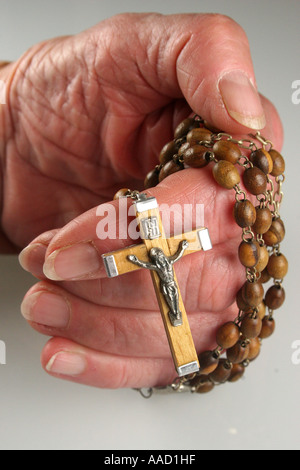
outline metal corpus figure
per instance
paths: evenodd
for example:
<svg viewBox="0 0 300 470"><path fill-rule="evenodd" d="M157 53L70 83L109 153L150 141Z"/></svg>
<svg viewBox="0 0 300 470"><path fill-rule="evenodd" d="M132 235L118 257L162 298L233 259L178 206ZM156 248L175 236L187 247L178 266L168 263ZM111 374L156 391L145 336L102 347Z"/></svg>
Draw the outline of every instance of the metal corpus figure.
<svg viewBox="0 0 300 470"><path fill-rule="evenodd" d="M189 244L188 241L185 240L180 243L179 249L175 255L170 257L166 256L161 248L152 248L149 253L149 257L152 263L140 261L135 255L129 255L128 260L140 267L143 268L155 271L158 275L160 279L161 292L162 292L167 303L170 309L169 316L172 326L178 326L182 325L182 314L179 308L179 296L177 284L174 277L174 273L173 264L179 260L183 255Z"/></svg>

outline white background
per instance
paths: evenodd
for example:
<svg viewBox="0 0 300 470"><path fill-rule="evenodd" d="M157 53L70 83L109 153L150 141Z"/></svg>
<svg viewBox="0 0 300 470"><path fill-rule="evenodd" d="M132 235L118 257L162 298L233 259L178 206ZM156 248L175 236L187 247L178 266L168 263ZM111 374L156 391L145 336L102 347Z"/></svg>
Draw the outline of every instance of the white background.
<svg viewBox="0 0 300 470"><path fill-rule="evenodd" d="M300 366L292 363L292 342L300 339L299 284L299 162L300 106L292 103L292 82L300 79L299 55L300 41L299 23L300 13L300 2L291 0L237 0L183 1L172 0L145 2L129 0L124 1L64 0L0 0L0 59L15 60L29 47L39 41L56 36L77 33L116 13L128 11L155 11L163 13L184 12L217 12L229 15L242 25L249 37L259 90L274 102L282 118L285 130L285 142L283 152L288 164L284 203L282 213L288 231L282 249L290 261L290 269L286 284L287 300L277 317L277 332L264 343L262 356L247 370L246 377L240 382L218 387L209 395L154 396L151 400L143 400L136 392L129 390L100 390L53 379L43 372L39 359L40 352L47 339L30 329L19 313L22 298L34 280L19 267L17 258L0 256L0 339L6 343L7 365L0 365L0 446L1 450L26 449L187 449L299 449L299 402Z"/></svg>

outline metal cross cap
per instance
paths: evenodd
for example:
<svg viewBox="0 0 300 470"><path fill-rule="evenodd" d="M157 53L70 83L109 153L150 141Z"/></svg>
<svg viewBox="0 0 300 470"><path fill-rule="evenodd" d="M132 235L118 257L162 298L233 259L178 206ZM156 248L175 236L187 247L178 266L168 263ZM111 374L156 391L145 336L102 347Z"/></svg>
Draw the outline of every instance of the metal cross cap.
<svg viewBox="0 0 300 470"><path fill-rule="evenodd" d="M201 250L206 251L213 249L207 227L187 232L170 238L166 238L159 211L157 200L153 197L148 197L143 193L133 202L143 243L122 249L102 255L107 274L110 278L141 269L146 269L150 270L154 287L171 351L176 371L180 377L198 372L200 367L187 316L178 285L175 271L173 265L182 257Z"/></svg>

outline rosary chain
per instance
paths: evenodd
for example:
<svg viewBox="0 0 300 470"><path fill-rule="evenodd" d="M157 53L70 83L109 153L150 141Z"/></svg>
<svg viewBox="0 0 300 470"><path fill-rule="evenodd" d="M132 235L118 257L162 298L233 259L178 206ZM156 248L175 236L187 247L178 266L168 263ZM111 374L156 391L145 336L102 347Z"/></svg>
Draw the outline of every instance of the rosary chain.
<svg viewBox="0 0 300 470"><path fill-rule="evenodd" d="M269 153L273 148L272 142L264 137L258 131L255 135L249 134L250 138L240 139L235 139L231 134L213 129L200 116L196 115L191 119L186 120L189 125L183 134L180 130L180 136L176 131L174 142L178 149L186 143L188 134L193 128L202 126L206 129L212 129L209 139L197 141L197 146L207 149L204 156L207 162L218 164L219 160L214 153L214 145L223 140L235 145L247 152L242 152L236 163L246 171L254 167L254 163L250 159L250 155L262 149ZM150 398L154 393L173 392L179 393L188 391L193 393L201 391L201 385L210 386L219 385L208 375L201 375L201 368L199 373L184 377L176 377L171 385L164 387L155 387L144 390L136 389L146 398ZM280 219L280 208L283 198L282 188L285 178L283 171L279 176L271 177L266 174L266 191L255 195L261 209L269 209L274 220ZM257 233L250 225L242 227L242 241L250 245L255 242L262 248L266 248L266 243L262 233ZM238 304L239 312L233 323L237 328L241 328L243 322L249 318L253 320L258 319L260 314L258 306L253 306L250 312ZM261 279L263 275L262 271L258 271L255 266L246 268L245 277L249 284L266 281ZM235 192L235 203L248 202L247 192L237 183L232 188ZM268 244L267 249L268 256L280 256L280 242L272 245ZM227 350L219 344L211 353L212 357L217 360L221 359ZM184 169L184 154L178 155L174 153L172 159L175 164L182 165L176 171ZM249 347L251 340L241 334L238 344L242 348ZM269 323L273 321L274 310L268 305L268 313L265 318ZM224 369L231 369L234 364L225 356L223 364ZM274 278L274 288L281 288L283 280ZM249 366L251 361L247 358L238 363L244 368ZM165 164L155 166L156 176L161 171ZM262 338L258 335L257 339L260 343ZM135 194L130 197L140 197ZM203 376L204 383L200 382Z"/></svg>

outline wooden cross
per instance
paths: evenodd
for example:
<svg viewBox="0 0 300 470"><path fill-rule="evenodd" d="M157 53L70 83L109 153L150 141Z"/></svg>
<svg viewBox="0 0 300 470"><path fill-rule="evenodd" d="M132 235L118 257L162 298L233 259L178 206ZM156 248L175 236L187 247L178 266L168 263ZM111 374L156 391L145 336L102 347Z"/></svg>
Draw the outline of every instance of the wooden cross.
<svg viewBox="0 0 300 470"><path fill-rule="evenodd" d="M138 200L134 201L135 209L143 243L102 255L108 277L114 277L143 268L151 269L151 275L165 328L176 370L179 376L187 375L198 371L200 367L185 309L178 286L176 275L172 265L181 257L201 250L206 251L212 249L208 229L203 228L184 233L167 239L164 232L157 202L155 198L140 194ZM157 256L162 257L162 266L157 260ZM171 313L175 310L177 304L177 316ZM156 268L161 265L161 269Z"/></svg>

